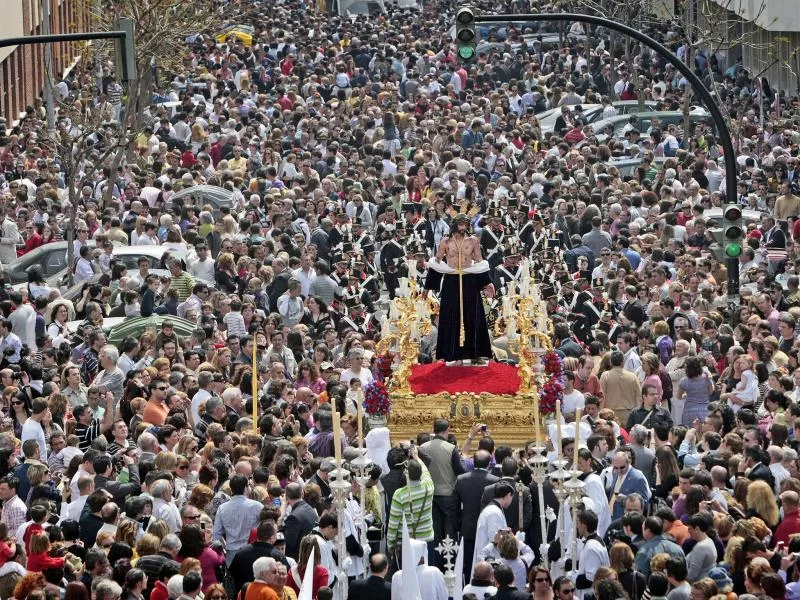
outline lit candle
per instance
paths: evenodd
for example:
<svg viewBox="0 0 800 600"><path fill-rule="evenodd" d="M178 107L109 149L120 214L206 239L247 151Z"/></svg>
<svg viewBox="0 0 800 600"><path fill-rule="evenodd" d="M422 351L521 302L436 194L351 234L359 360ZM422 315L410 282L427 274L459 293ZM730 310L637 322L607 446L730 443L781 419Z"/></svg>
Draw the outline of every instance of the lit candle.
<svg viewBox="0 0 800 600"><path fill-rule="evenodd" d="M363 448L364 437L363 432L363 391L361 385L358 389L357 402L358 433L359 448Z"/></svg>
<svg viewBox="0 0 800 600"><path fill-rule="evenodd" d="M381 338L384 339L388 338L391 333L389 319L387 318L388 319L384 319L381 325Z"/></svg>
<svg viewBox="0 0 800 600"><path fill-rule="evenodd" d="M581 408L576 409L575 421L574 452L573 469L577 469L579 453L580 437Z"/></svg>
<svg viewBox="0 0 800 600"><path fill-rule="evenodd" d="M410 258L407 263L409 278L413 280L417 278L417 265L416 260Z"/></svg>
<svg viewBox="0 0 800 600"><path fill-rule="evenodd" d="M556 450L557 452L557 458L560 460L562 456L561 451L562 446L561 443L562 439L561 420L561 401L557 399L556 404L556 416L557 438Z"/></svg>
<svg viewBox="0 0 800 600"><path fill-rule="evenodd" d="M333 426L334 450L335 454L335 461L338 469L341 465L341 432L340 417L338 412L332 402L333 412L332 414Z"/></svg>

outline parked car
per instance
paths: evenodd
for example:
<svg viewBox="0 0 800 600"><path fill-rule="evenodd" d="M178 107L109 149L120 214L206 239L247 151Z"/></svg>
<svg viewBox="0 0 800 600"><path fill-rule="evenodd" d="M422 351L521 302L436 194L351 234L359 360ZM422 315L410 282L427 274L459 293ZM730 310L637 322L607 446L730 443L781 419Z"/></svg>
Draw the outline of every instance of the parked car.
<svg viewBox="0 0 800 600"><path fill-rule="evenodd" d="M649 100L645 100L641 106L638 101L619 101L611 103L617 111L617 116L636 114L647 112L655 112L660 102ZM543 112L536 116L539 122L542 133L554 132L555 123L561 111L560 106ZM603 114L604 106L601 104L581 104L583 114L586 119L588 124L593 124L603 120ZM701 106L690 106L690 114L702 114L707 111ZM574 109L574 105L569 108Z"/></svg>
<svg viewBox="0 0 800 600"><path fill-rule="evenodd" d="M163 257L170 249L163 246L116 246L112 253L114 259L122 262L131 273L138 271L138 261L139 257L144 256L148 257L150 269L163 269ZM60 271L46 278L46 282L50 287L59 288L65 287L69 284L68 271L65 267ZM180 253L171 250L171 254L175 256L180 256Z"/></svg>
<svg viewBox="0 0 800 600"><path fill-rule="evenodd" d="M663 129L670 125L682 125L685 117L682 111L656 111L638 113L639 123L638 129L644 136L651 125L652 120L657 119L659 127ZM591 124L598 142L602 143L609 138L609 127L613 137L618 138L622 136L622 131L629 122L630 115L618 115L611 118L601 120ZM709 112L703 108L690 112L689 119L691 124L703 123L711 125L713 121Z"/></svg>
<svg viewBox="0 0 800 600"><path fill-rule="evenodd" d="M213 212L215 217L219 216L221 207L233 208L233 191L221 187L203 184L186 188L179 191L171 196L166 211L176 215L179 211L175 207L175 200L182 200L184 205L202 206L209 203L213 208Z"/></svg>
<svg viewBox="0 0 800 600"><path fill-rule="evenodd" d="M66 241L47 243L29 252L7 265L3 265L3 272L12 285L28 281L28 269L35 264L41 266L45 280L66 269L67 265L67 251L68 245ZM95 240L91 239L87 241L90 247L95 247Z"/></svg>

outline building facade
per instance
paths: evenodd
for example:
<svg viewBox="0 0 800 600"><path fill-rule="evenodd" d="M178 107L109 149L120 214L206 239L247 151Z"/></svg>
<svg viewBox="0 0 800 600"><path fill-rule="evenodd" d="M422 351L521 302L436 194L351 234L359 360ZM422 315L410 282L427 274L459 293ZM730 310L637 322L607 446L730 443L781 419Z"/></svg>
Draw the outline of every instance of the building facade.
<svg viewBox="0 0 800 600"><path fill-rule="evenodd" d="M21 112L41 94L45 81L44 45L38 44L0 48L0 114L6 118L9 125L18 119ZM7 38L42 34L42 8L45 1L50 1L50 33L65 33L89 31L90 22L86 0L10 0L2 3L2 17L0 21L0 38ZM80 43L52 43L53 70L57 78L69 67L80 52Z"/></svg>
<svg viewBox="0 0 800 600"><path fill-rule="evenodd" d="M728 52L728 64L733 64L738 57L742 57L743 65L752 75L761 75L767 78L772 88L792 94L800 93L800 8L800 2L796 0L710 0L720 7L718 13L706 16L718 24L725 23L732 42Z"/></svg>

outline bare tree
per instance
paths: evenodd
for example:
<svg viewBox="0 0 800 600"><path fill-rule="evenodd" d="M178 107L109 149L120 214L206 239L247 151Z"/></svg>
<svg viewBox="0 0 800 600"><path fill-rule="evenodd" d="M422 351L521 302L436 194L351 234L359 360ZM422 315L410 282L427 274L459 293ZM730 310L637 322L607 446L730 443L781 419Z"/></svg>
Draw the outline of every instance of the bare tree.
<svg viewBox="0 0 800 600"><path fill-rule="evenodd" d="M114 47L112 41L84 45L78 70L86 74L77 80L77 88L64 100L56 93L59 125L47 143L61 157L67 177L65 182L73 212L70 216L67 231L69 267L74 264L73 247L75 212L78 198L76 183L91 178L99 170L108 169L113 178L144 126L143 115L152 102L155 76L180 72L188 59L190 50L187 38L200 33L216 33L209 28L219 18L221 3L217 0L196 0L192 2L181 0L84 0L84 7L91 15L93 29L100 31L117 30L120 17L132 20L135 30L135 72L131 73L119 107L111 107L105 100L96 103L91 88L102 85L102 66L113 67ZM110 201L113 188L111 181L106 187L102 202L104 206Z"/></svg>

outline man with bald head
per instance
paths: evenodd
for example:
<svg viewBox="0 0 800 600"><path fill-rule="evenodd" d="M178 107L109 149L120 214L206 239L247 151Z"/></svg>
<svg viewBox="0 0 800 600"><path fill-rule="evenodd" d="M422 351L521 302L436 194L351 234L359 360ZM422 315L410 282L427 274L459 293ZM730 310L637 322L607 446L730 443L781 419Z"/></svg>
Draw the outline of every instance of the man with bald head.
<svg viewBox="0 0 800 600"><path fill-rule="evenodd" d="M499 481L498 477L488 472L491 460L491 454L486 450L478 450L474 455L474 469L470 472L459 475L455 481L454 493L461 505L461 533L464 539L464 573L467 578L472 570L471 560L473 555L475 543L477 523L481 510L481 500L483 492L486 487Z"/></svg>
<svg viewBox="0 0 800 600"><path fill-rule="evenodd" d="M780 499L784 514L783 519L777 527L773 539L774 544L782 543L788 548L791 538L800 532L800 495L791 489L780 493Z"/></svg>
<svg viewBox="0 0 800 600"><path fill-rule="evenodd" d="M497 592L494 580L494 575L492 565L486 561L481 561L476 564L470 581L468 585L464 586L463 590L464 596L468 593L473 593L478 598L485 598L494 596Z"/></svg>
<svg viewBox="0 0 800 600"><path fill-rule="evenodd" d="M306 387L300 387L296 390L294 404L305 404L310 407L315 405L317 400L316 395L310 388Z"/></svg>

